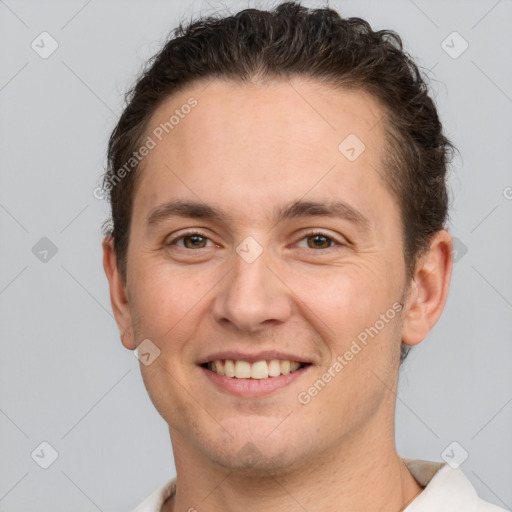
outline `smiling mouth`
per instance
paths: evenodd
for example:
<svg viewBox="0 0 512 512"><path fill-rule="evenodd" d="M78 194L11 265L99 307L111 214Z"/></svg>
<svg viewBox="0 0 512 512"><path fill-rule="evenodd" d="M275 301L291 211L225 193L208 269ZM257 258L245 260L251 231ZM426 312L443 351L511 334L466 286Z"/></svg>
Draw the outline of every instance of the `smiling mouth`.
<svg viewBox="0 0 512 512"><path fill-rule="evenodd" d="M244 379L256 379L260 380L275 377L282 375L287 375L307 366L310 366L310 363L301 363L294 361L272 359L259 361L252 363L242 360L217 360L201 364L202 367L220 375L231 378Z"/></svg>

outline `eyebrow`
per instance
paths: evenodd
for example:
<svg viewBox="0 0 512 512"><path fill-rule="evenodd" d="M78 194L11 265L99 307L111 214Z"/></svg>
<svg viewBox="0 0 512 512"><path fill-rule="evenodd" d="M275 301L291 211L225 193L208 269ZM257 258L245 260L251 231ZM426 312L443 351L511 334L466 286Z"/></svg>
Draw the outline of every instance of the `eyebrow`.
<svg viewBox="0 0 512 512"><path fill-rule="evenodd" d="M364 231L370 230L371 226L370 220L358 210L343 201L335 201L325 202L297 200L274 211L274 219L276 224L291 219L309 217L323 217L341 218L351 222ZM156 207L147 215L146 223L148 227L155 227L171 217L178 217L220 221L225 223L230 220L230 216L220 208L202 202L179 200L172 200Z"/></svg>

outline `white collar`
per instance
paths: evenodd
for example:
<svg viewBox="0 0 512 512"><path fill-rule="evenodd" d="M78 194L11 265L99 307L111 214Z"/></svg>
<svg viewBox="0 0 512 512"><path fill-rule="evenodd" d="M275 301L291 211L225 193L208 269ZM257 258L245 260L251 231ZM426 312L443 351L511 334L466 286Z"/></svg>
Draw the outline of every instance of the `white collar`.
<svg viewBox="0 0 512 512"><path fill-rule="evenodd" d="M403 512L455 512L497 512L505 510L485 502L479 498L472 484L460 468L453 469L445 463L414 459L402 458L413 476L419 484L425 488L406 508ZM161 508L167 499L176 492L177 477L174 477L163 484L154 491L131 512L161 512Z"/></svg>

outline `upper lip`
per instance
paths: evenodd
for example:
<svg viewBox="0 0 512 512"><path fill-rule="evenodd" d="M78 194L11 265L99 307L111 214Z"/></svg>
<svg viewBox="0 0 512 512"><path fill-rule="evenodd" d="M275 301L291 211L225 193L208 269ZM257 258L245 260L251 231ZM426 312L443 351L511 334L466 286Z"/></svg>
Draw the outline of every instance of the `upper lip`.
<svg viewBox="0 0 512 512"><path fill-rule="evenodd" d="M274 349L266 350L255 353L250 353L232 350L228 351L221 351L213 353L200 360L198 363L199 365L218 360L243 360L252 363L259 361L276 359L294 361L301 363L311 363L312 361L306 358L292 354L278 351Z"/></svg>

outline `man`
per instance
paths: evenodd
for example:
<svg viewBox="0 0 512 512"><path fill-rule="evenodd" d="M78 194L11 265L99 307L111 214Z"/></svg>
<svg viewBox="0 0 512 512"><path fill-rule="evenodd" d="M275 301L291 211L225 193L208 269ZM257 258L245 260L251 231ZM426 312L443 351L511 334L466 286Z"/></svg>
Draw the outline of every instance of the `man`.
<svg viewBox="0 0 512 512"><path fill-rule="evenodd" d="M135 85L109 143L109 167L104 183L112 204L112 225L105 226L104 267L109 281L112 306L125 348L138 350L144 382L153 403L168 425L178 474L139 505L136 511L327 511L492 511L500 509L479 499L465 474L440 463L403 459L397 454L394 439L395 395L400 364L410 347L423 341L443 311L452 269L452 240L444 226L447 212L446 171L452 146L444 136L434 105L416 65L402 51L400 37L389 31L374 32L362 19L343 19L331 9L310 10L295 3L284 3L272 11L245 10L231 17L202 19L178 29Z"/></svg>

